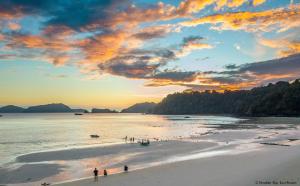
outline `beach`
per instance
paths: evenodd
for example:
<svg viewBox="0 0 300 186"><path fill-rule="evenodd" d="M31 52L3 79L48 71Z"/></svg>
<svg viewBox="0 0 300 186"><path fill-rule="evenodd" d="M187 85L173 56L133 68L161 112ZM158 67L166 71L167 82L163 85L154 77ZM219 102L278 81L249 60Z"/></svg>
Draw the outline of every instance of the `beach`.
<svg viewBox="0 0 300 186"><path fill-rule="evenodd" d="M8 136L2 137L3 141L0 145L3 158L0 167L0 185L13 186L39 186L43 183L48 183L52 185L83 185L129 185L133 186L144 185L172 185L176 186L187 185L237 186L250 185L299 185L299 174L300 135L299 118L253 118L249 119L215 116L180 116L124 115L87 115L79 119L69 115L53 115L23 116L18 118L14 115L4 120L1 126L2 130L13 131L18 138ZM93 171L96 167L100 172L99 182L95 183L93 179ZM138 142L142 139L150 140L149 146L143 146ZM90 138L89 134L100 134L99 139ZM63 129L57 134L57 128L64 122ZM104 168L108 171L108 177L102 177ZM129 168L129 173L124 173L123 169L126 164ZM133 136L135 137L135 141L128 140ZM128 135L127 142L123 137ZM51 131L51 133L43 133L43 131ZM8 147L14 147L10 152ZM20 149L22 153L15 153ZM13 130L21 128L23 130Z"/></svg>
<svg viewBox="0 0 300 186"><path fill-rule="evenodd" d="M96 185L111 186L151 186L155 185L172 186L210 186L237 186L272 185L300 185L300 145L289 147L268 147L263 150L233 155L223 155L206 158L202 158L178 162L169 164L126 173L117 174L99 178L99 182L94 182L93 178L86 179L65 183L59 184L56 186L92 186Z"/></svg>

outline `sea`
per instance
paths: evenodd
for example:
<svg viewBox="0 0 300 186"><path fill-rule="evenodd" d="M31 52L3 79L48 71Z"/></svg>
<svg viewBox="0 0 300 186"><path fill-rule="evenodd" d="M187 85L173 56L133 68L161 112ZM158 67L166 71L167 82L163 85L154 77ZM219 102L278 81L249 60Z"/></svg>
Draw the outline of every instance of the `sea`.
<svg viewBox="0 0 300 186"><path fill-rule="evenodd" d="M206 125L215 124L233 124L241 120L237 118L218 116L183 116L134 114L93 114L75 115L71 113L49 113L45 114L28 113L24 114L4 114L0 119L0 164L11 162L18 156L25 154L34 152L54 150L77 147L85 147L102 144L109 144L122 143L125 137L131 137L147 139L155 138L166 139L173 139L187 137L198 133L207 131ZM89 136L94 134L99 135L100 139L94 139Z"/></svg>

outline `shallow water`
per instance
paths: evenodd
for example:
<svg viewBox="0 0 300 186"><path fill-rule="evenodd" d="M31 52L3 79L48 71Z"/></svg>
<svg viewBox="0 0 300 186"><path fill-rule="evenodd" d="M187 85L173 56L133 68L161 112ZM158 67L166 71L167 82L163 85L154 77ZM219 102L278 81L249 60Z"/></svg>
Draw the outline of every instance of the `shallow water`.
<svg viewBox="0 0 300 186"><path fill-rule="evenodd" d="M241 121L236 118L216 116L193 116L189 118L184 118L184 116L163 116L153 115L131 114L87 114L79 116L69 113L63 114L4 114L0 119L0 165L9 161L13 161L15 157L24 154L39 151L50 150L83 146L123 142L124 136L139 138L148 138L175 139L179 137L187 137L195 133L207 132L206 124L232 124ZM90 134L97 134L101 136L98 140L90 138Z"/></svg>

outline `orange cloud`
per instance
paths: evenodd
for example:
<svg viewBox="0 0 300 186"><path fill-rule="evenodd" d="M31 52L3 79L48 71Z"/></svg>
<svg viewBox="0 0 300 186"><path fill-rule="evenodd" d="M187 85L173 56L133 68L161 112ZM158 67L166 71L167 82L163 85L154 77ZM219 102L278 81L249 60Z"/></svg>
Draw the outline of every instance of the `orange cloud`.
<svg viewBox="0 0 300 186"><path fill-rule="evenodd" d="M99 20L87 25L86 29L94 29L102 26L112 28L116 28L121 25L127 27L127 26L132 27L136 26L141 23L146 22L160 21L165 20L169 20L177 18L190 17L195 13L197 13L201 11L208 6L212 5L219 9L223 7L235 8L250 2L247 0L185 0L180 3L177 7L169 4L165 4L162 2L157 3L156 5L150 8L139 8L133 5L127 8L126 11L119 12L115 14L111 15L111 17L105 20ZM262 4L267 0L253 0L251 5L256 6Z"/></svg>
<svg viewBox="0 0 300 186"><path fill-rule="evenodd" d="M238 12L212 15L180 23L181 26L195 26L203 24L210 24L214 25L211 29L224 30L244 30L249 32L262 31L266 31L277 30L278 32L282 32L294 28L299 27L300 23L300 5L295 5L290 7L287 9L281 8L259 12Z"/></svg>
<svg viewBox="0 0 300 186"><path fill-rule="evenodd" d="M49 49L61 51L66 51L71 50L71 47L69 43L62 39L57 39L47 38L42 36L36 35L15 35L12 37L11 38L9 46L14 47L37 48L35 49Z"/></svg>
<svg viewBox="0 0 300 186"><path fill-rule="evenodd" d="M300 53L300 42L298 41L291 41L287 39L269 39L259 38L258 41L261 45L276 49L278 50L277 53L279 57L284 57L295 54Z"/></svg>
<svg viewBox="0 0 300 186"><path fill-rule="evenodd" d="M0 33L0 41L4 40L5 38L5 36L4 35Z"/></svg>
<svg viewBox="0 0 300 186"><path fill-rule="evenodd" d="M20 56L25 59L27 55L28 58L37 59L35 58L43 59L52 63L57 66L61 66L71 59L71 57L75 53L70 54L77 48L77 43L74 41L70 41L64 38L58 37L51 37L36 35L30 35L14 34L6 39L6 47L7 51L11 51L16 52L16 57ZM21 51L27 50L31 50L33 49L37 51L28 53L28 51L24 53Z"/></svg>
<svg viewBox="0 0 300 186"><path fill-rule="evenodd" d="M21 29L21 25L20 25L17 23L13 22L9 22L7 25L9 29L14 31L19 30Z"/></svg>
<svg viewBox="0 0 300 186"><path fill-rule="evenodd" d="M85 55L85 63L103 63L117 56L121 52L122 46L123 46L128 35L126 32L121 31L117 31L112 33L104 34L99 35L92 38L83 40L84 42L80 43L80 47L83 51Z"/></svg>
<svg viewBox="0 0 300 186"><path fill-rule="evenodd" d="M187 0L182 2L181 2L176 10L177 13L183 15L187 14L196 13L202 10L206 7L212 5L216 6L216 9L219 9L224 7L235 8L240 6L246 3L249 3L249 0ZM256 6L264 3L267 0L253 0L251 4L251 5Z"/></svg>

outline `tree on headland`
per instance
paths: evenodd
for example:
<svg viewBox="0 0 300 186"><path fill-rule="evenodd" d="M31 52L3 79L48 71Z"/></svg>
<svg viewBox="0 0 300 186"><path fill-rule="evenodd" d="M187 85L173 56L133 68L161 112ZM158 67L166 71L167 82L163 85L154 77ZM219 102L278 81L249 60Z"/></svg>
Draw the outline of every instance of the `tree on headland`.
<svg viewBox="0 0 300 186"><path fill-rule="evenodd" d="M290 83L282 81L262 87L257 87L250 90L225 91L221 93L214 91L206 91L202 92L194 91L186 91L179 93L170 94L159 103L153 110L153 114L228 114L248 116L300 116L300 80L295 80L294 82Z"/></svg>

